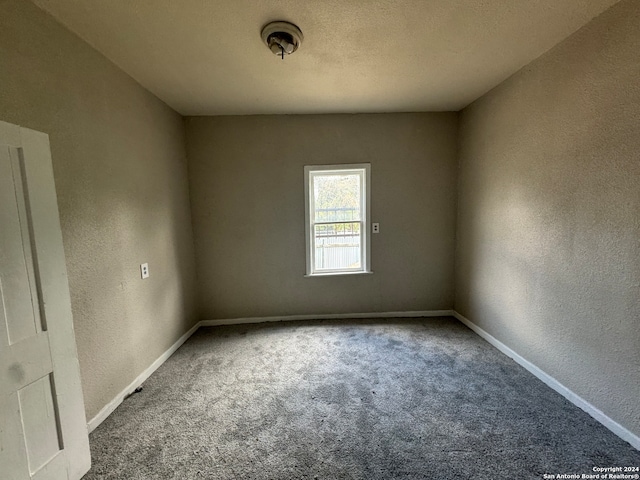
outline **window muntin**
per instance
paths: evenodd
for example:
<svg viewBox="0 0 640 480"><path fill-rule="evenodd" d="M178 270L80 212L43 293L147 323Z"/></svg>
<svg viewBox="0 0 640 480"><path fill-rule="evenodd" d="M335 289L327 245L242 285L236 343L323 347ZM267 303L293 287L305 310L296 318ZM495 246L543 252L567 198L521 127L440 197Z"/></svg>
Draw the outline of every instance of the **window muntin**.
<svg viewBox="0 0 640 480"><path fill-rule="evenodd" d="M306 224L307 258L307 275L362 273L369 273L369 194L370 164L365 164L347 165L309 166L305 168Z"/></svg>

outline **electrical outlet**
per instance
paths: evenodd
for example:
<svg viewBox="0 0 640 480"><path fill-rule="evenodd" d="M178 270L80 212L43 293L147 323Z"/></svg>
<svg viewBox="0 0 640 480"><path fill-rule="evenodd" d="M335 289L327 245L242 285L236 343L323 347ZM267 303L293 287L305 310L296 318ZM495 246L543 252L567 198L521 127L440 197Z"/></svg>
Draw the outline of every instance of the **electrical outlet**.
<svg viewBox="0 0 640 480"><path fill-rule="evenodd" d="M141 278L144 279L149 278L150 274L149 273L149 268L148 263L144 263L140 265L141 274Z"/></svg>
<svg viewBox="0 0 640 480"><path fill-rule="evenodd" d="M372 226L372 232L375 233L379 233L380 231L379 223L373 223Z"/></svg>

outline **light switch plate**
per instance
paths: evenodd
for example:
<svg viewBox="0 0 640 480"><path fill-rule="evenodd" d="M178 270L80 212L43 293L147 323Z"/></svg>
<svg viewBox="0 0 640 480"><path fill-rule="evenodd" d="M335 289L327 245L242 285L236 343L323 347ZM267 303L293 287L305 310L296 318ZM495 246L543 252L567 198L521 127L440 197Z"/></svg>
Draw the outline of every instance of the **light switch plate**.
<svg viewBox="0 0 640 480"><path fill-rule="evenodd" d="M380 232L379 223L372 223L372 232L374 233L378 233Z"/></svg>
<svg viewBox="0 0 640 480"><path fill-rule="evenodd" d="M149 278L150 274L149 275L149 270L148 263L144 263L140 265L141 274L141 278L144 279Z"/></svg>

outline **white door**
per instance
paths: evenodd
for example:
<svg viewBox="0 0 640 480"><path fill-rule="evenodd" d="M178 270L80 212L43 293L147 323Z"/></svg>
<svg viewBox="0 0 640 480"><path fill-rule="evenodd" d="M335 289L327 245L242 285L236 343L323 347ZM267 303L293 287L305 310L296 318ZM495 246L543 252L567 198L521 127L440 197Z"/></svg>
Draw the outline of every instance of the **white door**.
<svg viewBox="0 0 640 480"><path fill-rule="evenodd" d="M48 138L46 134L0 122L0 478L8 480L37 479L78 480L90 469L89 445L72 319L68 285Z"/></svg>

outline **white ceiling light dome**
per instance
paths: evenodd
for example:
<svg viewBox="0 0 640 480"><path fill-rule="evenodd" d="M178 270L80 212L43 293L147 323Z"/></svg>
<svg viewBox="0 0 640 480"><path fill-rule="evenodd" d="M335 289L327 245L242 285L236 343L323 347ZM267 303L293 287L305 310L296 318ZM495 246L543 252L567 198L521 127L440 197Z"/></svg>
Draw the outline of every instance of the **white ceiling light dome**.
<svg viewBox="0 0 640 480"><path fill-rule="evenodd" d="M302 31L294 24L284 21L273 21L263 27L261 35L264 42L273 53L280 56L283 60L285 55L289 55L295 52L301 45L303 38Z"/></svg>

